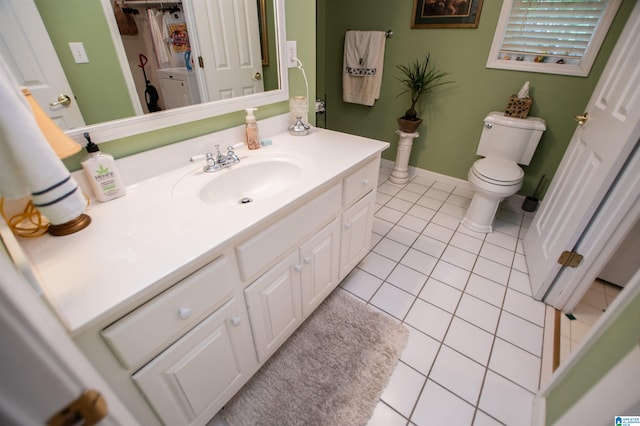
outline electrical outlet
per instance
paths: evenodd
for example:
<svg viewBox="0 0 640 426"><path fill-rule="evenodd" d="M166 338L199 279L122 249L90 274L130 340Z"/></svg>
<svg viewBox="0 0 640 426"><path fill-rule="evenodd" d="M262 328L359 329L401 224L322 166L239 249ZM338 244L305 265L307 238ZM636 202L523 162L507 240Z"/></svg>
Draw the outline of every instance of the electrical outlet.
<svg viewBox="0 0 640 426"><path fill-rule="evenodd" d="M297 42L295 41L287 41L287 64L288 68L294 68L298 66L298 62L293 58L297 58Z"/></svg>
<svg viewBox="0 0 640 426"><path fill-rule="evenodd" d="M82 42L68 42L69 46L71 50L75 63L89 63L89 60L85 50Z"/></svg>

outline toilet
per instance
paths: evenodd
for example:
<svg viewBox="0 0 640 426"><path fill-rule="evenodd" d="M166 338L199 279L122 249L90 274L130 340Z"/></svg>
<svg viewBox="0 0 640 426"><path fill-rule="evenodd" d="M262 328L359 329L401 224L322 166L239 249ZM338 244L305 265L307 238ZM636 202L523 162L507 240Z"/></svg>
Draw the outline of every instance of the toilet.
<svg viewBox="0 0 640 426"><path fill-rule="evenodd" d="M486 116L477 151L478 155L484 157L474 162L468 174L468 180L475 192L470 205L461 223L469 229L477 232L488 233L493 232L493 222L499 203L506 198L516 193L522 186L524 173L518 164L528 165L546 128L545 120L536 117L518 118L505 116L503 112L491 112Z"/></svg>

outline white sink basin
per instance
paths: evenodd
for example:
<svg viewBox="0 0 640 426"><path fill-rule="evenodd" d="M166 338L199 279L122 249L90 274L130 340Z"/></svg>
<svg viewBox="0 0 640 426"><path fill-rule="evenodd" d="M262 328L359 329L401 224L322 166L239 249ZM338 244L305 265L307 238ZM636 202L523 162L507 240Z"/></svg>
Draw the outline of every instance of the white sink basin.
<svg viewBox="0 0 640 426"><path fill-rule="evenodd" d="M199 192L200 199L207 203L218 205L231 205L246 204L273 196L278 194L295 184L302 174L302 167L298 164L282 159L270 159L262 161L246 164L241 163L211 174L212 179L201 188Z"/></svg>

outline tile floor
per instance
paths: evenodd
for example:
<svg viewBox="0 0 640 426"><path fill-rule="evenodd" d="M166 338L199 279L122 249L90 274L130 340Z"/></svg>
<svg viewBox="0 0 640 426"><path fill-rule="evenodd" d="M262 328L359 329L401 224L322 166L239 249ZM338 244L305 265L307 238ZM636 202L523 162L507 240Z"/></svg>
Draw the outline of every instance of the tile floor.
<svg viewBox="0 0 640 426"><path fill-rule="evenodd" d="M373 426L456 424L469 425L529 424L534 396L539 386L544 326L545 305L531 298L529 280L521 241L533 216L524 214L518 205L503 203L497 215L495 232L488 234L475 233L459 225L473 194L466 185L457 186L420 176L403 185L395 185L387 180L390 169L382 167L377 202L371 251L359 265L340 285L345 290L362 299L372 306L402 321L410 330L409 341L369 423Z"/></svg>
<svg viewBox="0 0 640 426"><path fill-rule="evenodd" d="M561 316L560 362L562 363L578 346L587 333L599 318L603 315L605 311L613 302L616 297L622 290L622 288L602 280L597 279L590 288L571 314L576 318L571 321L564 313Z"/></svg>

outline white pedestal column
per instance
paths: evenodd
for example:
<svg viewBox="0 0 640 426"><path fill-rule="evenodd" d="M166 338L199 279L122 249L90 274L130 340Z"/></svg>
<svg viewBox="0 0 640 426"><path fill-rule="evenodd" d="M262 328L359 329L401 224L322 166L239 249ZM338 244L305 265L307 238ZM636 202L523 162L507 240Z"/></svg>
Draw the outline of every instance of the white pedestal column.
<svg viewBox="0 0 640 426"><path fill-rule="evenodd" d="M396 134L399 135L399 139L395 165L389 178L392 183L400 184L404 184L409 181L408 164L413 142L413 140L419 136L418 132L411 133L407 133L397 129Z"/></svg>

